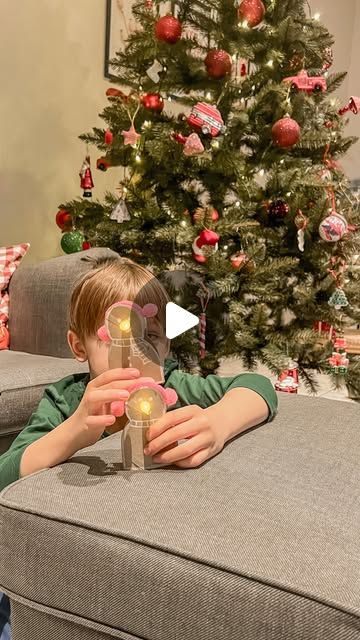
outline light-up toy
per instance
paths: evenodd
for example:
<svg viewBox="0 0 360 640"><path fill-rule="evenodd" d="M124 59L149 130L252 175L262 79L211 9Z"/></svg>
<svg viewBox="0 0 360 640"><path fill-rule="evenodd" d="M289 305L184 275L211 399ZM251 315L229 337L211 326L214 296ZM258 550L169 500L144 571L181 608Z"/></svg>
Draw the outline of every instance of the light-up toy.
<svg viewBox="0 0 360 640"><path fill-rule="evenodd" d="M176 404L178 397L176 393L173 389L166 389L155 383L147 382L146 384L139 382L134 382L128 389L130 393L129 399L126 402L122 401L111 404L111 413L117 417L122 417L125 413L129 421L123 430L121 436L123 469L131 469L133 465L142 469L149 469L163 466L152 462L152 457L144 455L144 449L147 443L146 433L149 427L160 419L166 412L168 407Z"/></svg>
<svg viewBox="0 0 360 640"><path fill-rule="evenodd" d="M125 300L112 305L107 311L105 317L105 324L98 331L98 337L103 341L109 343L109 368L135 368L139 370L142 377L151 377L156 382L160 383L164 382L163 364L157 351L145 338L147 330L147 318L154 318L159 310L155 304L148 304L142 307L132 301Z"/></svg>
<svg viewBox="0 0 360 640"><path fill-rule="evenodd" d="M146 340L147 330L147 319L155 317L158 311L157 305L149 304L142 307L132 301L124 300L111 306L105 314L105 324L98 331L98 337L103 341L109 344L109 368L135 368L139 370L142 378L152 378L154 382L133 381L127 388L131 394L126 402L116 402L111 404L111 412L117 419L126 415L128 422L122 431L121 436L122 457L124 469L131 469L133 465L142 469L156 468L163 465L153 463L151 456L145 456L144 449L147 443L146 433L149 427L165 414L169 406L176 404L178 396L174 390L161 387L159 383L164 382L163 364L155 347Z"/></svg>

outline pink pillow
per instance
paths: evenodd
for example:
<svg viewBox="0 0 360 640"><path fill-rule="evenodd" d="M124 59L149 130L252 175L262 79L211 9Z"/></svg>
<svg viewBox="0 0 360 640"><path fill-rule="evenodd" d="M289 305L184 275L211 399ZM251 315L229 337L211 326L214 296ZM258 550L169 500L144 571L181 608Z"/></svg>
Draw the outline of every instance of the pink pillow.
<svg viewBox="0 0 360 640"><path fill-rule="evenodd" d="M0 329L6 325L9 315L9 300L8 287L11 277L15 271L24 255L26 254L30 246L27 242L22 244L5 247L0 247ZM7 348L8 344L5 343L9 341L0 340L0 348ZM2 339L5 333L3 329L0 332Z"/></svg>

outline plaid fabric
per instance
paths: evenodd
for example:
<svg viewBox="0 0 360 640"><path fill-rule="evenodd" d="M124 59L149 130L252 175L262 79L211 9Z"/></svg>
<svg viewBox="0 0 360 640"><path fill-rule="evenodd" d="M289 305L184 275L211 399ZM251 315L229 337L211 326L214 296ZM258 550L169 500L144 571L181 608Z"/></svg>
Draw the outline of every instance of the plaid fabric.
<svg viewBox="0 0 360 640"><path fill-rule="evenodd" d="M30 246L27 242L22 244L5 247L0 247L0 323L6 324L9 316L9 297L7 289L10 279L23 257L27 252Z"/></svg>
<svg viewBox="0 0 360 640"><path fill-rule="evenodd" d="M0 640L11 640L10 619L10 604L9 599L4 593L0 592Z"/></svg>

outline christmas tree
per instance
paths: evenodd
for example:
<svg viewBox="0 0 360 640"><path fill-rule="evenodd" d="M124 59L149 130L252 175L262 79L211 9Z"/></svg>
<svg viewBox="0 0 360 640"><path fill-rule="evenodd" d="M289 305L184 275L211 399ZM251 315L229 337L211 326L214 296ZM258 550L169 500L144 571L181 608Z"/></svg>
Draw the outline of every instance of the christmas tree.
<svg viewBox="0 0 360 640"><path fill-rule="evenodd" d="M107 92L108 102L101 116L105 124L80 138L99 149L98 169L114 171L114 193L107 193L104 202L80 198L61 205L64 250L80 250L83 238L93 246L107 246L151 268L155 275L165 270L185 269L188 275L174 300L198 315L206 310L206 353L200 348L201 372L215 371L222 356L238 357L250 369L260 362L278 374L292 358L298 363L300 377L314 390L316 386L314 371L328 371L338 384L345 382L353 392L360 393L360 358L352 356L346 378L330 372L329 359L334 348L330 341L319 341L316 323L323 322L340 330L360 322L360 275L352 266L353 255L360 252L360 209L338 161L355 141L344 134L348 111L358 112L355 98L344 109L334 95L346 74L331 73L333 38L303 0L242 0L235 7L233 0L180 0L171 4L154 0L135 1L133 11L138 27L112 62L116 83ZM173 348L183 366L193 370L199 356L198 336L190 332L174 342ZM84 195L91 194L92 180L87 159L82 168ZM69 217L71 213L74 234L69 238Z"/></svg>

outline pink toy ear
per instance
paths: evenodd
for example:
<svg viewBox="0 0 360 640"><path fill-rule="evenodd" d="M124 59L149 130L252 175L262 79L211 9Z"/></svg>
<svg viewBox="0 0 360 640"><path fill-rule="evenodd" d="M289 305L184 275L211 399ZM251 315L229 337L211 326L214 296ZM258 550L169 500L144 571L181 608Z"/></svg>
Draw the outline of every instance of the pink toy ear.
<svg viewBox="0 0 360 640"><path fill-rule="evenodd" d="M121 417L124 415L125 411L125 405L124 401L117 401L119 402L115 402L111 403L111 414L115 416L116 417Z"/></svg>
<svg viewBox="0 0 360 640"><path fill-rule="evenodd" d="M111 342L111 340L109 336L105 325L104 325L98 329L97 334L100 340L104 342Z"/></svg>
<svg viewBox="0 0 360 640"><path fill-rule="evenodd" d="M144 317L149 318L154 317L156 316L158 312L158 308L157 305L153 304L146 304L143 308L142 310L143 314Z"/></svg>
<svg viewBox="0 0 360 640"><path fill-rule="evenodd" d="M178 396L175 390L171 389L165 389L165 394L167 405L170 406L176 404L177 400L178 400Z"/></svg>

